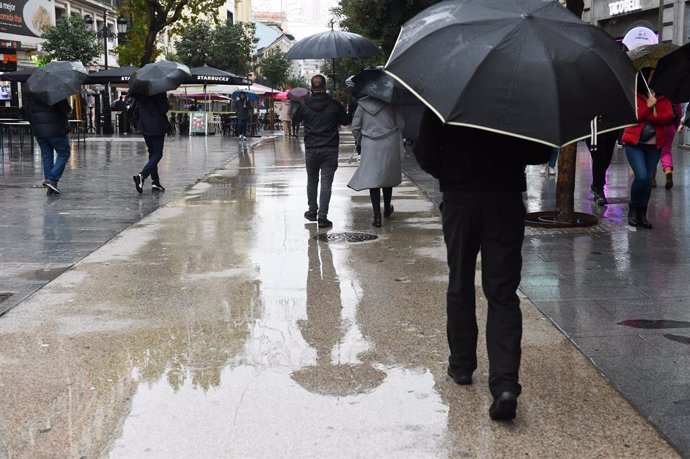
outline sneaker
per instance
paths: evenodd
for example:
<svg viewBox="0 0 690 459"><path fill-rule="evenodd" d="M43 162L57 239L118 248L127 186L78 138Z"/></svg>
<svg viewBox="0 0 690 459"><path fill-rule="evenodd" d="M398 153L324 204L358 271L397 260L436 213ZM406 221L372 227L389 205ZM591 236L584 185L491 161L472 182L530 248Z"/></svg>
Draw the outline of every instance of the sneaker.
<svg viewBox="0 0 690 459"><path fill-rule="evenodd" d="M153 183L152 186L152 192L164 192L165 190L165 189L161 184Z"/></svg>
<svg viewBox="0 0 690 459"><path fill-rule="evenodd" d="M60 194L51 189L52 188L47 188L47 193L45 193L49 196L56 195Z"/></svg>
<svg viewBox="0 0 690 459"><path fill-rule="evenodd" d="M540 169L539 174L542 175L546 175L548 172L548 165L543 165Z"/></svg>
<svg viewBox="0 0 690 459"><path fill-rule="evenodd" d="M138 193L143 193L143 190L144 180L141 175L142 174L138 174L133 176L133 180L135 184L135 187Z"/></svg>
<svg viewBox="0 0 690 459"><path fill-rule="evenodd" d="M553 167L548 167L548 175L556 175L556 169Z"/></svg>
<svg viewBox="0 0 690 459"><path fill-rule="evenodd" d="M309 210L304 213L305 220L306 219L313 222L316 221L317 221L317 211L309 211Z"/></svg>
<svg viewBox="0 0 690 459"><path fill-rule="evenodd" d="M318 228L331 228L333 225L331 221L330 221L326 218L319 218L318 221Z"/></svg>
<svg viewBox="0 0 690 459"><path fill-rule="evenodd" d="M51 191L55 194L60 194L61 192L57 187L57 182L51 180L47 180L42 183L43 187L48 189L49 193Z"/></svg>

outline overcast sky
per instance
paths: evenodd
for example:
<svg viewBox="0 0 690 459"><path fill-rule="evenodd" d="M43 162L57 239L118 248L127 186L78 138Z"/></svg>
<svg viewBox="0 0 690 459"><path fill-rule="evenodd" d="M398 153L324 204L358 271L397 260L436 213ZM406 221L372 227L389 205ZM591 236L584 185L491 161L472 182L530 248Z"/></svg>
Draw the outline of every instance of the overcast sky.
<svg viewBox="0 0 690 459"><path fill-rule="evenodd" d="M328 30L328 24L332 17L330 9L338 5L338 0L252 0L252 10L255 12L286 12L288 32L294 35L297 40L318 32Z"/></svg>

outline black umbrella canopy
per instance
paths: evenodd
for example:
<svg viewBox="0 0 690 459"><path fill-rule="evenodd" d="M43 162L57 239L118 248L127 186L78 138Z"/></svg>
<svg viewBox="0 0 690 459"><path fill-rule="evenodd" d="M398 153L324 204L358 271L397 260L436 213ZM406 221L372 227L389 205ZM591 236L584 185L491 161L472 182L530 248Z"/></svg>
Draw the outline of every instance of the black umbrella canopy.
<svg viewBox="0 0 690 459"><path fill-rule="evenodd" d="M80 88L87 76L87 71L81 62L61 61L52 61L45 66L37 69L26 82L26 92L36 98L42 101L48 105L53 105L79 92Z"/></svg>
<svg viewBox="0 0 690 459"><path fill-rule="evenodd" d="M347 57L355 57L378 56L384 54L372 41L356 33L332 30L312 35L296 42L286 54L284 58L293 60L298 59L331 59Z"/></svg>
<svg viewBox="0 0 690 459"><path fill-rule="evenodd" d="M251 82L246 78L233 74L229 72L206 65L198 67L190 68L191 78L187 83L216 84L223 84L240 85L251 84Z"/></svg>
<svg viewBox="0 0 690 459"><path fill-rule="evenodd" d="M36 69L37 68L31 68L29 69L25 69L7 73L0 75L0 80L16 82L26 82Z"/></svg>
<svg viewBox="0 0 690 459"><path fill-rule="evenodd" d="M352 77L351 81L353 85L349 91L356 95L367 95L378 99L390 104L396 104L400 105L407 104L418 104L419 100L399 82L385 72L381 66L367 68Z"/></svg>
<svg viewBox="0 0 690 459"><path fill-rule="evenodd" d="M650 86L658 93L666 96L676 103L684 103L690 101L690 42L659 59L653 76L650 82Z"/></svg>
<svg viewBox="0 0 690 459"><path fill-rule="evenodd" d="M149 96L162 93L176 89L180 85L191 79L191 73L186 65L170 61L158 61L156 62L147 64L135 72L129 82L129 91L134 94L141 94Z"/></svg>
<svg viewBox="0 0 690 459"><path fill-rule="evenodd" d="M96 84L119 83L127 83L138 69L138 67L132 66L125 66L121 67L116 67L94 72L89 74L84 84Z"/></svg>
<svg viewBox="0 0 690 459"><path fill-rule="evenodd" d="M602 132L636 123L635 100L635 69L619 45L605 32L582 21L556 2L540 0L446 0L425 10L404 24L385 69L408 88L446 123L490 130L559 147L590 136L590 121L599 116L598 130Z"/></svg>

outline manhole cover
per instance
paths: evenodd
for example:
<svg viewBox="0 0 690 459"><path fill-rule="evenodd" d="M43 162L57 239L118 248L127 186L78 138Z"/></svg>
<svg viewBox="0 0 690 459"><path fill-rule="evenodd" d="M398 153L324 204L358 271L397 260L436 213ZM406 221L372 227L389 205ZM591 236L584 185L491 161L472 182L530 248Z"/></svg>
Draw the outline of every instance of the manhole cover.
<svg viewBox="0 0 690 459"><path fill-rule="evenodd" d="M374 240L378 238L378 236L374 234L357 232L346 232L342 233L329 233L319 234L313 238L325 242L362 242Z"/></svg>

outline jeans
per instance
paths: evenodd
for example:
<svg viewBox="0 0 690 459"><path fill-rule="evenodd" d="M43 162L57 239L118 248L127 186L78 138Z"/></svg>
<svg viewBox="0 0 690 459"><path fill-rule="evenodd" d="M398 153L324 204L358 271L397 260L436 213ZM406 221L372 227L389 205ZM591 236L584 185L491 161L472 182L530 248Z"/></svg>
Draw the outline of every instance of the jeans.
<svg viewBox="0 0 690 459"><path fill-rule="evenodd" d="M63 173L67 162L70 156L70 147L67 135L62 136L46 137L36 137L37 142L40 146L45 180L50 180L57 183L60 179ZM57 153L57 159L54 158L54 152Z"/></svg>
<svg viewBox="0 0 690 459"><path fill-rule="evenodd" d="M247 132L247 128L248 120L246 119L239 119L238 117L237 122L237 135L240 136L246 136Z"/></svg>
<svg viewBox="0 0 690 459"><path fill-rule="evenodd" d="M559 148L552 148L550 159L549 158L548 165L549 167L554 168L556 167L559 152Z"/></svg>
<svg viewBox="0 0 690 459"><path fill-rule="evenodd" d="M521 254L525 225L525 210L521 192L507 191L447 191L443 193L442 210L442 223L448 263L450 269L447 296L447 336L450 349L449 366L462 372L472 372L478 367L476 354L478 331L476 315L475 278L477 255L481 251L482 286L488 302L486 337L489 362L489 387L493 396L497 397L504 391L511 391L519 396L521 387L518 381L521 355L522 318L519 298L516 292L521 280L522 258Z"/></svg>
<svg viewBox="0 0 690 459"><path fill-rule="evenodd" d="M150 175L154 184L160 184L157 165L162 158L165 136L164 134L162 135L144 135L144 139L149 153L149 159L140 174L144 180Z"/></svg>
<svg viewBox="0 0 690 459"><path fill-rule="evenodd" d="M307 194L309 210L312 212L317 211L317 219L324 219L327 217L332 188L332 184L335 172L338 167L338 148L315 148L313 149L307 149L305 155L307 175ZM317 191L319 183L319 172L321 177L321 187L320 196L317 205Z"/></svg>
<svg viewBox="0 0 690 459"><path fill-rule="evenodd" d="M634 179L631 186L630 199L630 208L644 208L648 206L652 188L651 181L656 172L656 168L660 158L660 149L654 145L648 144L640 144L636 145L625 145L625 149L626 155L634 174Z"/></svg>

